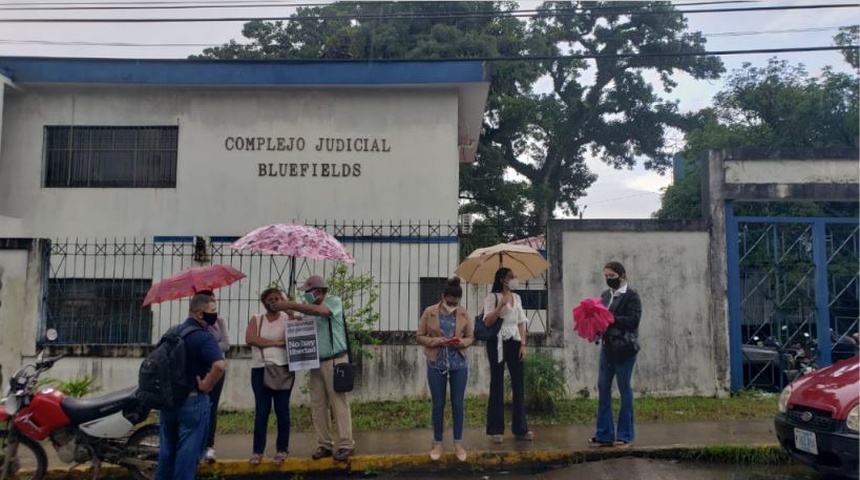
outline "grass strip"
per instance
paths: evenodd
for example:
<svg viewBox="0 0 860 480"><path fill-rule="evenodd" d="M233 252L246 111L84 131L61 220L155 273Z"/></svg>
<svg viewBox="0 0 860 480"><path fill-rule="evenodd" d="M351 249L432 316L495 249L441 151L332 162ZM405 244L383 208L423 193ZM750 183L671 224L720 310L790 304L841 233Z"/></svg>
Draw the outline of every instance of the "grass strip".
<svg viewBox="0 0 860 480"><path fill-rule="evenodd" d="M771 419L777 410L777 398L773 395L744 393L726 398L696 397L677 397L665 398L643 397L635 399L637 422L749 420ZM431 427L431 406L429 397L397 401L371 402L352 402L353 430L371 430ZM593 423L597 406L597 399L570 398L561 400L551 412L529 411L529 423L535 425L585 425ZM249 411L220 412L218 422L218 434L252 433L254 412ZM486 397L467 397L465 404L465 426L484 426L486 414ZM292 406L291 411L291 429L298 432L313 431L309 406ZM450 426L450 409L448 407L446 423ZM274 427L274 415L269 418L270 427ZM618 405L617 399L613 404L617 411Z"/></svg>

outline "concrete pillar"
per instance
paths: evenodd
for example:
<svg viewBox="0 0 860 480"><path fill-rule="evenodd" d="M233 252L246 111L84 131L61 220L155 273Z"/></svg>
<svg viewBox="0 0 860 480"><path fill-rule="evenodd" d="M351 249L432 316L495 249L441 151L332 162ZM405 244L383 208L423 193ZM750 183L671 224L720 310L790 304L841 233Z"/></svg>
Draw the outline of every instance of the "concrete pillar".
<svg viewBox="0 0 860 480"><path fill-rule="evenodd" d="M48 247L48 242L30 239L0 239L0 333L0 362L4 376L7 380L11 374L21 366L22 356L31 356L35 354L37 337L41 324L42 305L43 249Z"/></svg>
<svg viewBox="0 0 860 480"><path fill-rule="evenodd" d="M726 202L724 196L724 153L710 150L706 166L703 170L702 182L704 217L709 223L710 232L709 259L709 268L711 292L709 302L709 313L715 370L716 389L719 395L727 395L730 391L729 317L728 312L727 277Z"/></svg>

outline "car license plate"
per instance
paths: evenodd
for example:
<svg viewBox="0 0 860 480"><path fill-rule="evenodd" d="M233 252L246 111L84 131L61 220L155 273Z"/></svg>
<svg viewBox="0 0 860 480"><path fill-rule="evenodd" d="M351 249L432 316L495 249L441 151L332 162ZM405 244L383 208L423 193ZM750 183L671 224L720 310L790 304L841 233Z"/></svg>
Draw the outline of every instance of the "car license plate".
<svg viewBox="0 0 860 480"><path fill-rule="evenodd" d="M814 455L818 455L818 451L816 437L815 433L805 430L797 428L794 428L795 445L798 450L813 454Z"/></svg>

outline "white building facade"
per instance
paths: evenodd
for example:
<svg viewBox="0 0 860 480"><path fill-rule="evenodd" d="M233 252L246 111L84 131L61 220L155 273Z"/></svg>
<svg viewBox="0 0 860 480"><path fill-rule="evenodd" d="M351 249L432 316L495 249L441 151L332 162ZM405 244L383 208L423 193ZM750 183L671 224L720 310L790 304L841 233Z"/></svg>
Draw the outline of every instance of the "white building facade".
<svg viewBox="0 0 860 480"><path fill-rule="evenodd" d="M0 58L0 238L49 239L43 267L44 298L34 321L26 322L27 338L38 338L46 328L58 328L61 343L83 350L77 373L124 367L99 379L106 387L123 386L139 361L139 352L117 353L121 345L148 345L184 316L186 304L178 300L142 309L139 304L151 284L188 267L217 263L231 264L249 277L219 292L221 313L228 319L231 341L241 345L248 316L260 310L256 295L274 280L286 284L314 273L330 275L334 262L313 262L235 252L228 247L234 239L262 225L274 223L316 224L340 238L357 259L349 275L372 276L379 292L378 331L414 331L423 295L437 291L440 279L450 274L458 259L457 211L459 163L474 161L489 84L485 66L478 62L288 62L26 58ZM110 349L111 361L96 360L94 351ZM237 407L245 404L240 383L232 401ZM0 305L0 323L22 321L4 314Z"/></svg>

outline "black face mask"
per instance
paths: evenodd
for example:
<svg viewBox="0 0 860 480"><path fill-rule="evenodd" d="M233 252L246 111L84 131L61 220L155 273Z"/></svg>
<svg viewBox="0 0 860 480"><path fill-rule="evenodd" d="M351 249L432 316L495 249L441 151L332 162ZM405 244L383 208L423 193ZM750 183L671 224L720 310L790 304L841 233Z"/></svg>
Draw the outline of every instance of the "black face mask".
<svg viewBox="0 0 860 480"><path fill-rule="evenodd" d="M206 323L210 326L214 325L217 321L218 317L218 313L213 313L203 312L202 317L205 323Z"/></svg>
<svg viewBox="0 0 860 480"><path fill-rule="evenodd" d="M606 279L606 284L612 289L617 289L621 286L621 281L620 277L615 277L617 278L610 278Z"/></svg>

